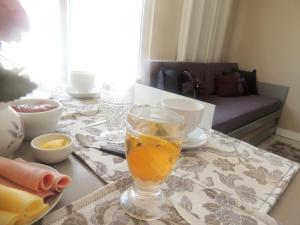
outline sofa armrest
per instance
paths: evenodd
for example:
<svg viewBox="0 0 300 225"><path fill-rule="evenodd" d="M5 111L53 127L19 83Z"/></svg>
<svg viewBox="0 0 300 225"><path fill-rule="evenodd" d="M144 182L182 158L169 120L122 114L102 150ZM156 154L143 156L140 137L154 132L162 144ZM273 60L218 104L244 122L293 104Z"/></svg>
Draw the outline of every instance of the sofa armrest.
<svg viewBox="0 0 300 225"><path fill-rule="evenodd" d="M262 82L257 82L258 93L261 95L271 97L277 98L281 101L282 105L283 105L286 100L288 94L289 88L290 87L286 86L274 84Z"/></svg>

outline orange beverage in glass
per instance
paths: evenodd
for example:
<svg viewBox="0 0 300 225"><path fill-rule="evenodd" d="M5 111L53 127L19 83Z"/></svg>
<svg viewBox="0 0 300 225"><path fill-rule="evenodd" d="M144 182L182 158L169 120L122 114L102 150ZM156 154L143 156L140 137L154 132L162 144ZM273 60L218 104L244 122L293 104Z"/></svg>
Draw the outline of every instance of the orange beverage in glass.
<svg viewBox="0 0 300 225"><path fill-rule="evenodd" d="M172 169L175 164L181 150L180 143L170 140L166 140L162 138L150 135L139 135L135 136L129 132L126 139L127 148L127 158L129 169L134 180L136 180L140 183L141 182L145 182L160 183L168 176Z"/></svg>
<svg viewBox="0 0 300 225"><path fill-rule="evenodd" d="M130 188L121 195L121 205L128 214L138 219L149 220L160 218L163 212L162 208L165 198L160 188L160 184L164 181L171 172L180 154L181 149L181 145L184 129L184 118L178 114L172 111L155 107L143 106L136 106L129 111L127 123L126 142L126 156L130 173L134 181L134 186Z"/></svg>

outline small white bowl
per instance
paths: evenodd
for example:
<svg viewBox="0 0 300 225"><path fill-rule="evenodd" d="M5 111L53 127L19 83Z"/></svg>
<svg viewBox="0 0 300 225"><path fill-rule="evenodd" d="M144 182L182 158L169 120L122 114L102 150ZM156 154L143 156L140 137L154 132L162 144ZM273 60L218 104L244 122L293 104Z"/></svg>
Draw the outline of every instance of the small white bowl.
<svg viewBox="0 0 300 225"><path fill-rule="evenodd" d="M47 104L54 105L56 108L47 111L39 112L17 112L20 116L23 123L25 140L30 140L40 135L48 133L55 132L56 129L63 110L63 105L59 102L55 100L49 99L27 98L29 99L22 99L16 100L10 103L11 107L22 104L32 105L43 104Z"/></svg>
<svg viewBox="0 0 300 225"><path fill-rule="evenodd" d="M55 163L60 162L64 160L71 154L72 150L73 142L73 138L70 136L66 134L60 133L52 133L50 134L46 134L39 136L35 138L31 141L31 146L33 149L33 154L36 159L42 162L47 163ZM54 139L64 139L68 141L69 142L65 145L61 147L54 149L45 149L41 147L43 144Z"/></svg>

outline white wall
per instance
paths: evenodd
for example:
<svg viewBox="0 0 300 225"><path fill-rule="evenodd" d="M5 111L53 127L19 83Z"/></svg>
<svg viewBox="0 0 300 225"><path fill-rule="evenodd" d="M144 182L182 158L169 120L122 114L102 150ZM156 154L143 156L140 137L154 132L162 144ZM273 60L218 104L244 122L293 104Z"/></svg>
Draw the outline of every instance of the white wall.
<svg viewBox="0 0 300 225"><path fill-rule="evenodd" d="M237 13L235 19L231 25L232 34L231 38L228 38L227 47L224 57L224 61L238 62L241 68L248 70L256 68L259 81L285 85L290 87L289 94L278 126L284 130L300 133L300 45L300 0L240 0L237 9Z"/></svg>

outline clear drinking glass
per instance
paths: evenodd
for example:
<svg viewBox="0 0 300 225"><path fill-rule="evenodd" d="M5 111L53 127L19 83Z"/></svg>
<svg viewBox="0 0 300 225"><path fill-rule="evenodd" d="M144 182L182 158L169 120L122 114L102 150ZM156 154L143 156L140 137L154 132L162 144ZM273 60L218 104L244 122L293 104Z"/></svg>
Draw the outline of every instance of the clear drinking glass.
<svg viewBox="0 0 300 225"><path fill-rule="evenodd" d="M134 95L133 90L133 86L124 86L113 83L104 83L101 92L101 97L103 109L104 116L106 120L106 130L101 133L101 137L108 142L115 143L123 143L125 138L126 119L128 111L133 103L133 99Z"/></svg>
<svg viewBox="0 0 300 225"><path fill-rule="evenodd" d="M134 185L128 189L121 195L120 201L121 207L131 216L143 220L152 220L160 218L164 212L163 207L166 198L160 188L161 184L170 173L180 155L182 139L185 126L183 117L175 112L169 110L156 107L142 106L135 106L130 110L128 114L126 136L126 155L128 166L134 182Z"/></svg>

